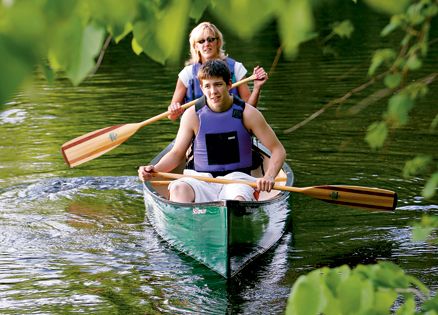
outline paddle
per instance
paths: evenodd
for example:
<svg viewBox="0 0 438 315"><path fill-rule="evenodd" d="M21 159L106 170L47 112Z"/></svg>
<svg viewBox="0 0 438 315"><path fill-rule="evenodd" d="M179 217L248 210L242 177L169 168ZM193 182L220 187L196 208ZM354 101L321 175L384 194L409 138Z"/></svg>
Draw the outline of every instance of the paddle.
<svg viewBox="0 0 438 315"><path fill-rule="evenodd" d="M274 185L273 189L278 190L300 193L330 203L375 210L380 210L391 211L395 209L397 202L397 194L393 191L376 188L358 186L342 185L328 185L304 187L296 187L280 185ZM231 180L220 178L214 178L192 175L186 175L171 173L157 172L153 175L171 179L178 179L184 177L190 177L207 182L224 184L239 183L248 185L255 188L257 187L255 182L240 180Z"/></svg>
<svg viewBox="0 0 438 315"><path fill-rule="evenodd" d="M141 128L152 123L167 117L169 114L169 110L163 113L138 123L123 124L104 128L91 132L71 140L62 145L61 150L65 161L71 168L81 164L96 158L115 148L127 140ZM257 78L253 75L233 84L232 87L236 87ZM183 105L182 106L183 109L187 109L195 104L197 100L194 100Z"/></svg>
<svg viewBox="0 0 438 315"><path fill-rule="evenodd" d="M153 180L148 182L152 183L150 184L159 185L168 185L173 181L169 180ZM287 181L287 178L283 177L277 177L279 178L275 178L275 182L283 182Z"/></svg>

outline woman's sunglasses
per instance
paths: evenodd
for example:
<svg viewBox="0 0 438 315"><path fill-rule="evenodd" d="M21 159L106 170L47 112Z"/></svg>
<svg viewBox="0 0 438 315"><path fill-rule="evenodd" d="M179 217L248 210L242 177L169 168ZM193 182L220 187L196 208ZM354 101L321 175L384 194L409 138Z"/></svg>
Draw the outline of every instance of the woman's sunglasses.
<svg viewBox="0 0 438 315"><path fill-rule="evenodd" d="M218 39L217 37L207 37L206 39L202 39L197 41L200 45L201 44L205 43L206 40L208 43L211 43Z"/></svg>

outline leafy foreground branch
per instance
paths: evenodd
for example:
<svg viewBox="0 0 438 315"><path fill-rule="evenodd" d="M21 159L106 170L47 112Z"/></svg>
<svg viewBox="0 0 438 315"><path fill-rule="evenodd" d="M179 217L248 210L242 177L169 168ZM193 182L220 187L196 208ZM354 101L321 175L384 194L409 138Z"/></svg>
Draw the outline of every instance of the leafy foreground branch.
<svg viewBox="0 0 438 315"><path fill-rule="evenodd" d="M382 262L375 265L359 265L352 270L346 265L336 268L323 268L315 270L304 276L299 277L293 287L287 304L286 315L349 314L389 314L392 308L396 314L438 314L438 296L432 297L428 288L416 278L407 274L398 266L389 262Z"/></svg>

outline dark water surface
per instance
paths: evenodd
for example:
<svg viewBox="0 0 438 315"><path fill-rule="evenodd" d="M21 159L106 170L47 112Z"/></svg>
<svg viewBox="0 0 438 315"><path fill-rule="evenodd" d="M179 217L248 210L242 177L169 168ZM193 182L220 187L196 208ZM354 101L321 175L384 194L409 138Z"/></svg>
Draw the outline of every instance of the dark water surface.
<svg viewBox="0 0 438 315"><path fill-rule="evenodd" d="M320 23L354 17L361 21L351 42L336 41L337 57L324 55L316 42L304 46L299 57L292 61L280 59L263 91L260 108L286 147L289 163L294 170L297 187L324 184L343 184L378 187L397 191L400 199L395 213L375 213L328 204L299 195L292 195L293 223L291 229L276 247L228 285L221 277L191 259L179 254L159 239L146 218L140 184L136 177L136 168L150 160L173 139L178 125L168 121L161 121L145 127L114 151L74 169L68 169L61 158L60 145L82 134L111 125L141 121L165 111L170 100L181 64L163 67L131 52L129 40L110 48L98 73L78 87L72 87L68 81L59 79L51 86L39 75L31 87L22 92L0 110L0 314L158 314L162 313L179 314L282 314L291 288L297 277L319 267L373 263L379 260L393 261L436 291L438 287L438 246L411 241L411 223L426 213L438 215L438 199L424 201L420 193L425 181L420 178L402 179L401 172L404 162L418 152L437 154L437 137L428 130L431 117L436 116L437 82L431 83L429 95L418 103L407 126L395 132L381 153L371 152L363 138L368 125L379 118L386 105L384 101L377 102L357 116L345 115L346 110L382 86L375 86L350 98L340 107L333 107L304 127L286 135L283 131L300 122L326 104L367 81L366 73L372 50L386 45L377 35L387 19L360 12L341 10L330 19L322 13L318 19ZM250 69L259 63L269 70L279 45L275 34L275 25L265 28L252 42L238 40L225 30L228 52ZM430 48L430 61L422 67L423 76L437 70L438 44Z"/></svg>

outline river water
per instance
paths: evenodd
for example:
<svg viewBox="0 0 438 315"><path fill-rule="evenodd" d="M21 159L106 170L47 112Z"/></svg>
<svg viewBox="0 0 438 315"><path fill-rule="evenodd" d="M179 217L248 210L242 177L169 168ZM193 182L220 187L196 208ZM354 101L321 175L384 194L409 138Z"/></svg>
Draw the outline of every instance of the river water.
<svg viewBox="0 0 438 315"><path fill-rule="evenodd" d="M74 313L97 314L283 314L290 289L298 276L320 267L374 263L379 260L393 261L435 291L438 287L438 246L411 240L411 224L425 214L438 214L438 199L425 200L420 196L425 180L419 177L404 179L401 173L404 162L418 153L437 154L437 134L429 132L429 123L436 114L437 82L432 83L427 97L418 102L408 125L393 133L382 151L372 152L363 139L367 126L380 118L386 101L375 102L357 116L346 115L346 110L383 86L377 85L353 96L340 106L329 108L315 120L290 133L283 132L301 122L326 104L367 81L366 73L372 50L385 45L385 40L378 37L379 30L386 24L386 17L377 17L362 9L320 12L320 23L354 17L358 22L352 41L335 41L337 56L322 54L320 45L315 41L303 46L296 60L280 58L263 90L259 107L283 143L288 153L287 161L296 175L295 185L300 187L324 184L342 184L379 187L396 191L400 197L395 213L370 212L333 205L299 195L293 195L289 203L293 211L292 226L277 246L229 283L205 267L175 251L158 237L145 216L141 185L136 176L136 167L148 162L174 138L178 123L162 120L142 129L121 146L99 158L73 169L68 168L61 157L60 148L63 143L82 134L111 125L141 121L165 111L171 98L177 74L183 63L163 66L130 52L130 41L110 46L98 73L76 88L61 77L50 85L37 73L34 82L0 110L0 314L67 314ZM249 69L258 64L269 70L276 56L278 44L275 25L269 25L251 41L241 41L224 28L228 53L237 60L242 60ZM437 70L438 45L433 45L429 53L429 60L416 76L421 77Z"/></svg>

